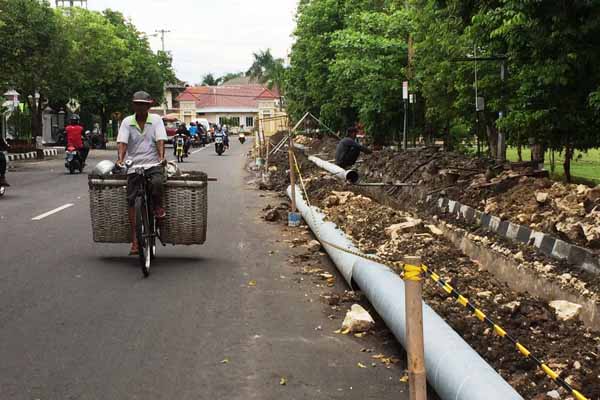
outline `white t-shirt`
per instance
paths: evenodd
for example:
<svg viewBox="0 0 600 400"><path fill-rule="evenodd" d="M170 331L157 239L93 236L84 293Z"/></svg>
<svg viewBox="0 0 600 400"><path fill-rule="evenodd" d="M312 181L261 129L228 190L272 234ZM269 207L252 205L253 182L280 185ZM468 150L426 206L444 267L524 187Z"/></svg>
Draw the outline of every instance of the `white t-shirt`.
<svg viewBox="0 0 600 400"><path fill-rule="evenodd" d="M147 119L146 123L142 132L136 120L135 115L129 116L122 121L117 138L117 142L127 144L127 152L126 159L131 159L133 162L133 167L143 167L147 169L157 165L160 161L157 148L157 141L167 141L168 139L165 127L161 117L155 114L149 113ZM134 173L134 168L130 168L128 173Z"/></svg>

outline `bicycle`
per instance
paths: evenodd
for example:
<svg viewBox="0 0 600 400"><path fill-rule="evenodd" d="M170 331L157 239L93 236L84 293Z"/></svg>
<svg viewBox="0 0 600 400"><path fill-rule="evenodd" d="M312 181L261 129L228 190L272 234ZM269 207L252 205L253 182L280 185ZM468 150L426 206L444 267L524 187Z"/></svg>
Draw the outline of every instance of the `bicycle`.
<svg viewBox="0 0 600 400"><path fill-rule="evenodd" d="M152 202L152 197L149 191L149 182L150 178L143 167L135 168L134 173L142 177L141 184L137 189L134 202L136 238L138 243L138 252L140 264L144 277L149 277L151 262L156 256L156 240L157 238L164 244L160 236L160 229L157 223ZM133 163L130 159L125 162L125 170L129 170Z"/></svg>

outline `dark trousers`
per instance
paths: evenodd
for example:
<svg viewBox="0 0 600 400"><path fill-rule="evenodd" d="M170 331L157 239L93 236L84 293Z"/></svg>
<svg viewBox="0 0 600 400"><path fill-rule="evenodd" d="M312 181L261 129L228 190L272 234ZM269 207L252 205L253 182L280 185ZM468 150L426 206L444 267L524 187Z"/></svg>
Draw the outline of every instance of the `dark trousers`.
<svg viewBox="0 0 600 400"><path fill-rule="evenodd" d="M89 147L85 146L83 147L78 149L79 152L84 163L87 159L89 152Z"/></svg>
<svg viewBox="0 0 600 400"><path fill-rule="evenodd" d="M7 161L4 152L0 151L0 177L5 177L5 175L7 167Z"/></svg>
<svg viewBox="0 0 600 400"><path fill-rule="evenodd" d="M165 179L163 174L162 167L154 167L147 170L146 174L149 178L149 190L151 194L154 207L162 207L162 196L164 189L164 185ZM132 207L135 205L135 199L145 177L134 173L127 176L127 197L129 206Z"/></svg>

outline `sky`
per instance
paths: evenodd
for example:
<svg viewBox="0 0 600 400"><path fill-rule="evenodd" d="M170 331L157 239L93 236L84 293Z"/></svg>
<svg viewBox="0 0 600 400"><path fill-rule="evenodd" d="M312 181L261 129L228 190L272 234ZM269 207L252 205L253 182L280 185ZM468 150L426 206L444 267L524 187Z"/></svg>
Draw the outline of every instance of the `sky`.
<svg viewBox="0 0 600 400"><path fill-rule="evenodd" d="M171 31L165 34L165 49L172 52L173 62L178 78L193 84L201 82L203 76L208 73L212 73L217 77L226 73L246 71L253 61L252 53L270 48L273 56L286 59L293 42L292 33L295 26L295 14L298 0L88 0L88 8L99 11L109 8L120 11L131 20L139 30L151 34L158 30L163 29ZM154 50L158 50L162 47L160 37L148 37Z"/></svg>

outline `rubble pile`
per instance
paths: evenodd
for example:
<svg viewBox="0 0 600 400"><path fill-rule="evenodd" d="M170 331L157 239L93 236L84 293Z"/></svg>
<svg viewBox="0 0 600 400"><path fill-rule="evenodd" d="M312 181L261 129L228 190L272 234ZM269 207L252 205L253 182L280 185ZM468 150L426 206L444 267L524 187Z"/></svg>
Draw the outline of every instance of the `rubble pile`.
<svg viewBox="0 0 600 400"><path fill-rule="evenodd" d="M584 185L569 185L559 182L553 182L547 179L537 179L524 177L519 180L519 184L500 195L494 196L480 202L479 207L490 213L517 223L529 226L533 229L555 234L564 240L573 243L592 249L600 249L600 187L590 188Z"/></svg>
<svg viewBox="0 0 600 400"><path fill-rule="evenodd" d="M290 185L289 174L289 167L288 146L284 145L280 150L270 155L268 162L267 179L268 183L264 189L268 190L284 191ZM318 171L319 169L311 162L304 157L297 156L297 160L303 173L309 174L313 171ZM271 150L285 136L282 134L278 134L270 137L271 145Z"/></svg>
<svg viewBox="0 0 600 400"><path fill-rule="evenodd" d="M498 164L492 160L469 157L459 153L440 151L439 147L426 147L416 150L401 152L386 149L362 156L363 161L357 164L359 172L367 181L393 183L403 182L419 184L419 188L426 193L443 195L512 222L528 226L532 229L555 235L570 243L600 251L600 185L594 188L585 186L551 181L544 172L535 171L521 164ZM335 149L335 139L314 140L311 149L332 157ZM391 194L404 204L415 198L409 191L396 190Z"/></svg>
<svg viewBox="0 0 600 400"><path fill-rule="evenodd" d="M561 376L580 388L584 388L587 395L594 399L600 397L600 380L596 374L600 369L600 333L590 331L574 318L579 309L577 305L555 302L551 304L525 294L516 293L466 257L440 236L437 228L424 224L422 220L409 213L392 209L381 205L367 197L346 191L332 191L329 196L322 198L319 205L330 220L351 237L363 252L374 254L390 261L398 261L402 255L408 254L421 256L426 264L459 291L469 298L513 336L517 337L529 349L539 355L554 369L561 372ZM535 364L522 356L510 342L495 335L492 330L473 316L462 306L429 280L424 286L424 299L431 306L513 386L526 398L543 399L547 392L555 390L564 398L568 396L562 388L558 388Z"/></svg>

